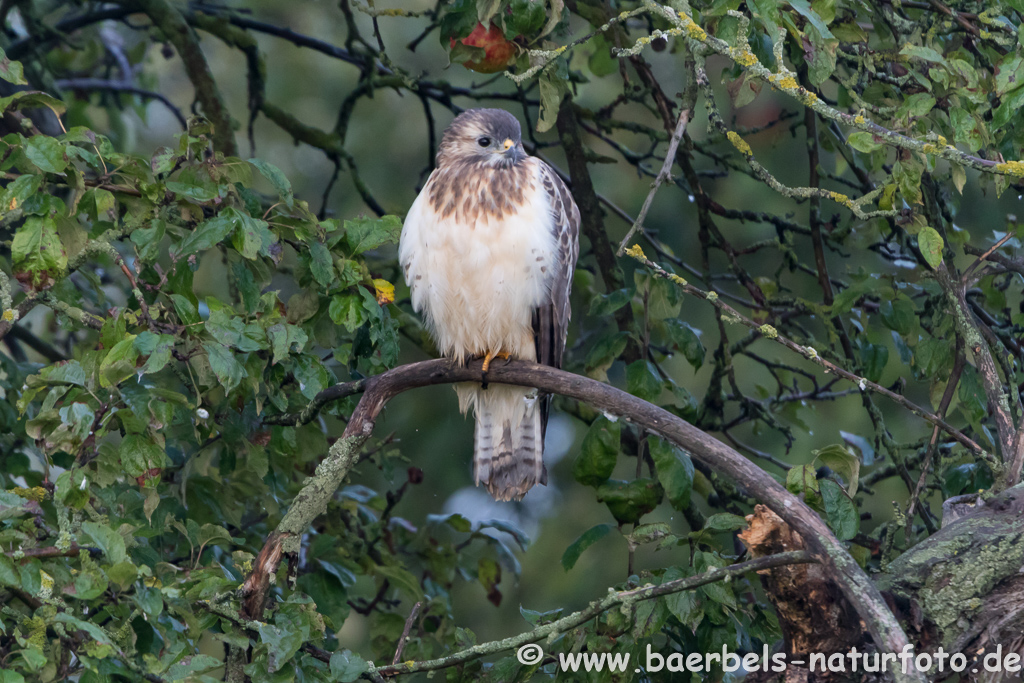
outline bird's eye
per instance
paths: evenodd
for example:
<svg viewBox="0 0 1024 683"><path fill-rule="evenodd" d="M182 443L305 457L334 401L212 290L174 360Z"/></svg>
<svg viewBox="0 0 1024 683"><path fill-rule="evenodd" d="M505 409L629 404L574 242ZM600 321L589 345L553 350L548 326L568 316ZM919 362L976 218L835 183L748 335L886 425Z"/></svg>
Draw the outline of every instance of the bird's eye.
<svg viewBox="0 0 1024 683"><path fill-rule="evenodd" d="M478 144L482 147L489 147L492 141L490 137L485 136L478 138Z"/></svg>

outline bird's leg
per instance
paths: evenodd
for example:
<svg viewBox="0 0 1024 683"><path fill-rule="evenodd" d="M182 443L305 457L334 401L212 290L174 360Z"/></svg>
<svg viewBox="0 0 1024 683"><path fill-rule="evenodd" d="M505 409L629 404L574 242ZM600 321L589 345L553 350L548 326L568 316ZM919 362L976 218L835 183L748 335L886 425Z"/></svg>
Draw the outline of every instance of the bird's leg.
<svg viewBox="0 0 1024 683"><path fill-rule="evenodd" d="M487 373L491 363L495 357L499 357L505 359L506 361L510 359L510 353L502 351L487 351L482 368L482 372Z"/></svg>
<svg viewBox="0 0 1024 683"><path fill-rule="evenodd" d="M488 387L487 374L491 363L497 356L507 360L510 359L510 353L499 351L488 351L484 357L484 362L482 366L483 380L481 384L482 389L486 390Z"/></svg>

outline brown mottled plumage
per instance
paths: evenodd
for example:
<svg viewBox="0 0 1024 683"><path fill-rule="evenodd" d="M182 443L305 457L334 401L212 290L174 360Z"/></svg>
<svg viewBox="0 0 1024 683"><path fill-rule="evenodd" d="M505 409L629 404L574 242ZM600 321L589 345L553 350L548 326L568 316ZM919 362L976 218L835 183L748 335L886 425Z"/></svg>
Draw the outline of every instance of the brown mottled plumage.
<svg viewBox="0 0 1024 683"><path fill-rule="evenodd" d="M445 132L437 155L437 167L411 208L403 228L399 255L415 311L422 312L441 353L463 363L467 357L501 354L560 367L570 314L569 294L578 252L579 212L566 186L547 164L524 153L518 121L505 110L474 109L459 115ZM534 484L547 482L541 454L549 401L532 389L511 386L466 384L456 387L463 413L472 406L476 416L473 476L498 500L521 499Z"/></svg>

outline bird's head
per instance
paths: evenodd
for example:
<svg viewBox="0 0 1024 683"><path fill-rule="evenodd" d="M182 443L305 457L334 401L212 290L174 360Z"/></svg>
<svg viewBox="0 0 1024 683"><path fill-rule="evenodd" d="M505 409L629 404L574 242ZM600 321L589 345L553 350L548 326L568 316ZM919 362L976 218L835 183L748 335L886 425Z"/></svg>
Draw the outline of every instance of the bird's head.
<svg viewBox="0 0 1024 683"><path fill-rule="evenodd" d="M437 157L438 166L464 163L508 167L515 165L527 157L522 145L520 123L511 113L500 109L470 109L455 118L444 133Z"/></svg>

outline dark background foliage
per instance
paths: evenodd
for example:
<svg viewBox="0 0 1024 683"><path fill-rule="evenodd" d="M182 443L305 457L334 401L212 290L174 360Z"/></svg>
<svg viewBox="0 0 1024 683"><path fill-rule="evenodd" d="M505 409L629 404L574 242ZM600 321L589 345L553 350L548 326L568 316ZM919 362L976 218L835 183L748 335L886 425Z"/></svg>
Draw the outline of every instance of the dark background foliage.
<svg viewBox="0 0 1024 683"><path fill-rule="evenodd" d="M525 631L620 589L700 574L744 555L734 535L757 499L672 444L574 400L556 399L546 447L550 480L517 505L495 503L470 480L471 423L458 415L450 387L421 388L392 400L349 479L301 541L293 586L282 575L263 621L245 621L234 595L271 530L344 427L359 396L328 403L302 425L295 418L324 388L434 356L394 260L402 216L430 172L439 135L455 113L474 106L502 106L521 118L528 149L552 163L571 183L585 220L565 366L662 406L747 455L821 514L859 563L872 573L937 529L946 497L1014 484L1022 309L1016 216L1021 196L1024 86L1019 0L962 4L830 0L667 2L496 0L402 3L264 1L229 5L121 0L107 3L7 2L0 4L3 137L0 141L3 343L0 359L0 680L224 680L350 680L392 660L404 627L412 626L401 660L427 660ZM781 638L773 612L753 575L613 610L545 645L549 652L587 651L754 651ZM529 668L506 652L446 670L451 680L522 680L555 673L550 660ZM480 21L493 25L498 57L469 38ZM664 161L683 111L688 122L674 158ZM618 246L643 210L642 231Z"/></svg>

